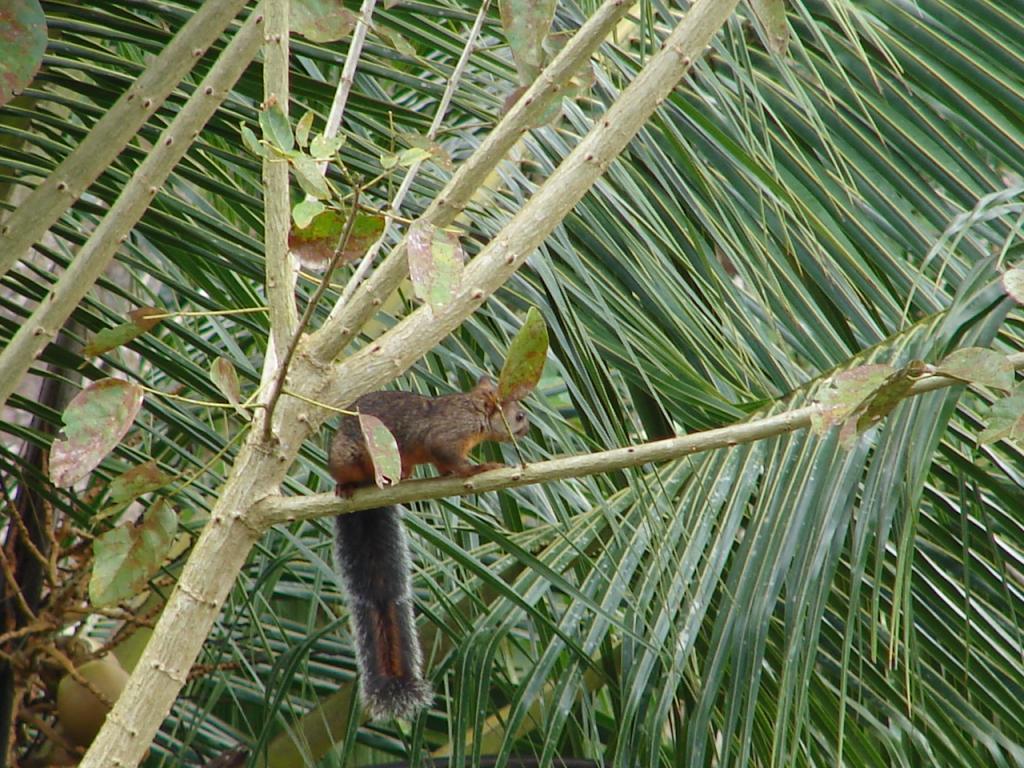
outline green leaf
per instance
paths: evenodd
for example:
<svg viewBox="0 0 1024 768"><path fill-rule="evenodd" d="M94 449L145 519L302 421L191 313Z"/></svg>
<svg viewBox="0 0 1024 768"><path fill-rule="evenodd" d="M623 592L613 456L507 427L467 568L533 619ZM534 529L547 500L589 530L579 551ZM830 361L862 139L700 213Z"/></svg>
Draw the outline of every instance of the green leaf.
<svg viewBox="0 0 1024 768"><path fill-rule="evenodd" d="M547 358L549 344L547 327L543 317L536 307L530 307L522 327L511 342L499 379L498 388L498 396L499 402L522 399L535 388L541 377Z"/></svg>
<svg viewBox="0 0 1024 768"><path fill-rule="evenodd" d="M357 15L344 7L341 0L290 0L290 25L293 32L313 42L320 43L337 41L351 34L358 19Z"/></svg>
<svg viewBox="0 0 1024 768"><path fill-rule="evenodd" d="M254 132L249 127L244 124L240 124L240 132L243 143L247 150L259 157L264 158L269 156L269 151L265 145L261 143Z"/></svg>
<svg viewBox="0 0 1024 768"><path fill-rule="evenodd" d="M63 413L64 431L66 439L54 442L50 456L50 480L59 487L69 487L89 474L120 441L130 428L143 402L144 390L136 385L119 379L105 379L89 385L71 401Z"/></svg>
<svg viewBox="0 0 1024 768"><path fill-rule="evenodd" d="M1006 356L990 349L975 347L957 349L936 365L936 373L954 378L966 382L984 385L1004 390L1012 389L1014 378L1014 370Z"/></svg>
<svg viewBox="0 0 1024 768"><path fill-rule="evenodd" d="M45 16L38 0L7 0L0 12L0 105L6 104L23 91L32 81L41 65L47 42L47 28Z"/></svg>
<svg viewBox="0 0 1024 768"><path fill-rule="evenodd" d="M384 216L377 214L365 213L361 212L356 214L356 219L348 240L344 247L344 260L349 261L360 258L365 254L372 244L376 242L384 232L386 221Z"/></svg>
<svg viewBox="0 0 1024 768"><path fill-rule="evenodd" d="M414 58L417 54L416 48L403 36L393 28L380 24L375 24L374 29L379 36L387 42L401 54Z"/></svg>
<svg viewBox="0 0 1024 768"><path fill-rule="evenodd" d="M306 194L322 200L330 198L331 194L330 186L312 158L305 155L300 155L290 158L292 169L299 185Z"/></svg>
<svg viewBox="0 0 1024 768"><path fill-rule="evenodd" d="M432 139L425 135L417 133L404 132L398 135L399 140L405 143L409 146L421 149L429 153L431 160L446 170L451 170L453 166L452 158L450 154L441 143Z"/></svg>
<svg viewBox="0 0 1024 768"><path fill-rule="evenodd" d="M145 587L150 578L158 572L177 532L177 515L164 499L159 499L147 510L140 524L125 523L97 537L93 543L94 564L89 585L90 600L97 607L111 606L135 596Z"/></svg>
<svg viewBox="0 0 1024 768"><path fill-rule="evenodd" d="M222 356L218 356L211 365L210 373L211 379L228 402L236 406L236 411L241 415L245 416L245 410L238 407L241 400L240 385L236 370L231 360Z"/></svg>
<svg viewBox="0 0 1024 768"><path fill-rule="evenodd" d="M346 216L330 208L314 216L309 225L302 227L294 227L290 230L288 238L289 249L306 266L323 269L327 267L340 243L345 227Z"/></svg>
<svg viewBox="0 0 1024 768"><path fill-rule="evenodd" d="M324 269L330 261L336 249L342 245L341 238L345 230L347 216L331 208L321 213L316 215L307 227L294 228L290 231L288 240L289 248L307 267ZM358 213L347 243L344 246L343 254L339 263L344 263L361 257L384 231L385 221L383 217L375 214Z"/></svg>
<svg viewBox="0 0 1024 768"><path fill-rule="evenodd" d="M511 48L521 84L531 84L544 66L545 58L543 43L550 29L556 6L555 0L499 0L499 6L502 25Z"/></svg>
<svg viewBox="0 0 1024 768"><path fill-rule="evenodd" d="M127 343L153 328L163 319L152 315L166 315L165 310L153 307L143 307L129 313L130 321L97 333L92 340L83 350L83 354L87 356L96 356Z"/></svg>
<svg viewBox="0 0 1024 768"><path fill-rule="evenodd" d="M992 443L999 440L1010 440L1024 445L1024 387L1017 389L1012 395L1001 399L993 403L987 413L987 426L978 436L978 443Z"/></svg>
<svg viewBox="0 0 1024 768"><path fill-rule="evenodd" d="M323 203L318 200L311 200L305 199L292 207L292 219L297 229L304 229L309 227L315 217L324 212L326 209Z"/></svg>
<svg viewBox="0 0 1024 768"><path fill-rule="evenodd" d="M432 155L428 150L418 147L411 147L399 152L397 157L398 163L401 167L408 167L420 162L431 159Z"/></svg>
<svg viewBox="0 0 1024 768"><path fill-rule="evenodd" d="M294 137L287 117L279 104L275 103L268 108L263 110L259 114L259 120L264 140L283 153L291 152L294 148Z"/></svg>
<svg viewBox="0 0 1024 768"><path fill-rule="evenodd" d="M129 470L112 480L108 488L110 500L117 504L123 504L145 494L163 487L171 480L170 476L160 470L155 460L150 460Z"/></svg>
<svg viewBox="0 0 1024 768"><path fill-rule="evenodd" d="M831 426L842 422L868 397L877 390L894 371L893 366L882 364L870 364L860 366L840 372L824 383L817 393L817 400L821 407L817 413L812 415L812 430L821 437Z"/></svg>
<svg viewBox="0 0 1024 768"><path fill-rule="evenodd" d="M398 483L401 479L402 465L397 443L393 435L379 418L373 415L360 413L358 417L361 430L374 467L375 481L377 486L383 488Z"/></svg>
<svg viewBox="0 0 1024 768"><path fill-rule="evenodd" d="M312 141L310 148L310 155L317 160L327 160L333 158L336 153L346 143L346 136L340 134L333 137L329 138L323 134L318 134Z"/></svg>
<svg viewBox="0 0 1024 768"><path fill-rule="evenodd" d="M913 384L926 374L927 367L922 361L912 361L889 376L859 404L845 421L840 432L840 444L847 449L851 448L857 437L873 427L892 411L906 396Z"/></svg>
<svg viewBox="0 0 1024 768"><path fill-rule="evenodd" d="M311 129L315 116L314 111L307 110L300 119L296 125L295 136L297 144L301 147L306 147L308 142Z"/></svg>
<svg viewBox="0 0 1024 768"><path fill-rule="evenodd" d="M410 277L416 296L427 303L433 311L440 310L452 300L459 290L465 257L458 235L450 230L440 229L422 220L418 220L410 226L407 239L407 248Z"/></svg>

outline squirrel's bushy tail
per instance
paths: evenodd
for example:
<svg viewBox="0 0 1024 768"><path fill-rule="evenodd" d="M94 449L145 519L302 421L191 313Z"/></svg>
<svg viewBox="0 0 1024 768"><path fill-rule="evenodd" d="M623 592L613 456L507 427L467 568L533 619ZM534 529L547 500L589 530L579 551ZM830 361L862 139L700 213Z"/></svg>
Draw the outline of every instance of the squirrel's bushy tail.
<svg viewBox="0 0 1024 768"><path fill-rule="evenodd" d="M431 687L421 677L421 652L413 620L409 554L398 507L390 506L335 516L334 550L335 562L349 597L352 628L356 642L364 703L375 717L410 717L432 701Z"/></svg>

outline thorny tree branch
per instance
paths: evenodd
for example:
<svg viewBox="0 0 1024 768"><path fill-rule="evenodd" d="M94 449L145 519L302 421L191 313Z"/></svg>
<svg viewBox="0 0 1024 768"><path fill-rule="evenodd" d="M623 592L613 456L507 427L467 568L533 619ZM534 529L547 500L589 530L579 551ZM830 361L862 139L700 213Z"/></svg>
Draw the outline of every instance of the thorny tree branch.
<svg viewBox="0 0 1024 768"><path fill-rule="evenodd" d="M0 352L0 404L5 403L42 349L55 337L62 326L112 260L122 241L140 219L165 180L188 149L192 138L215 112L254 56L260 44L263 18L261 13L253 12L239 30L173 120L124 188L118 198L45 298Z"/></svg>
<svg viewBox="0 0 1024 768"><path fill-rule="evenodd" d="M282 158L269 153L262 162L264 194L264 252L266 293L270 311L271 342L261 380L266 382L277 368L275 362L286 346L296 326L298 317L295 295L296 275L289 252L288 235L290 225L289 164ZM265 110L277 105L287 117L289 113L289 60L290 42L288 21L289 2L270 2L266 6L263 77ZM265 424L269 423L269 413L262 416Z"/></svg>
<svg viewBox="0 0 1024 768"><path fill-rule="evenodd" d="M79 145L11 214L0 230L5 241L0 253L0 276L6 273L45 233L105 170L141 127L162 105L173 89L201 58L205 51L235 17L248 0L221 0L221 2L203 4L138 78L103 116Z"/></svg>
<svg viewBox="0 0 1024 768"><path fill-rule="evenodd" d="M356 490L350 498L340 499L332 494L296 497L267 496L253 508L261 525L266 526L303 519L342 514L394 504L472 494L609 472L650 463L664 462L699 453L758 441L809 427L812 416L820 411L820 405L809 405L762 418L697 433L594 453L562 457L518 467L508 467L481 473L468 478L448 477L403 482L387 488L366 488ZM923 378L908 389L907 398L944 388L963 385L962 381L937 375ZM1024 353L1007 356L1010 363L1016 369L1024 368Z"/></svg>
<svg viewBox="0 0 1024 768"><path fill-rule="evenodd" d="M346 305L362 281L383 246L392 235L393 218L398 215L405 197L424 162L419 160L409 167L390 206L387 216L387 226L379 238L371 245L350 277L336 305L342 307ZM479 35L489 7L489 2L485 0L471 29L459 60L450 76L427 135L431 141L435 138L462 76Z"/></svg>
<svg viewBox="0 0 1024 768"><path fill-rule="evenodd" d="M479 307L480 303L517 269L536 246L595 181L674 86L735 8L736 0L703 0L693 5L664 44L590 134L496 240L494 247L475 258L466 271L466 290L432 321L421 309L382 336L379 343L334 367L330 327L317 332L318 343L298 347L292 372L298 394L340 405L399 374ZM187 675L263 527L250 511L257 501L276 492L303 442L326 414L298 400L282 399L276 420L280 440L267 446L255 434L243 445L159 621L126 686L82 762L81 768L137 765L187 679ZM554 202L550 212L538 215L544 205Z"/></svg>
<svg viewBox="0 0 1024 768"><path fill-rule="evenodd" d="M562 89L590 58L614 27L629 11L631 4L622 0L606 0L539 75L536 80L492 130L473 154L461 165L448 183L428 207L421 219L441 228L453 222L486 178L527 130L538 122L554 98L560 98ZM328 319L311 340L309 351L313 358L324 363L334 360L356 335L384 299L394 291L408 272L404 245L399 245L378 266L350 301L336 304Z"/></svg>

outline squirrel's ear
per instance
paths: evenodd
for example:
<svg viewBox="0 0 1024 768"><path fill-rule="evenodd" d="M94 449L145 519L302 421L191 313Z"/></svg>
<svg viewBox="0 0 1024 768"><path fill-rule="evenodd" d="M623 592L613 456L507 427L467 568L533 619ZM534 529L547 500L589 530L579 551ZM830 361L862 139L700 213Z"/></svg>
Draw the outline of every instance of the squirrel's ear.
<svg viewBox="0 0 1024 768"><path fill-rule="evenodd" d="M496 392L496 385L494 380L488 375L484 375L479 378L476 386L474 389L478 392Z"/></svg>

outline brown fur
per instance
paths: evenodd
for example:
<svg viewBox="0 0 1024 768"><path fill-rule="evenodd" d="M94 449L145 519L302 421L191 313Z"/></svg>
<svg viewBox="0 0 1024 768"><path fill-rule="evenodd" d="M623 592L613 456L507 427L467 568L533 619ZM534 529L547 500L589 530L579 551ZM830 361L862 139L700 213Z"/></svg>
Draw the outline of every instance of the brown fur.
<svg viewBox="0 0 1024 768"><path fill-rule="evenodd" d="M398 508L384 506L335 517L335 562L348 595L363 697L372 715L379 717L411 717L431 703L431 687L422 677L420 648L414 625L409 557ZM361 413L373 415L382 421L395 437L402 461L402 478L409 477L416 465L432 463L442 475L469 476L501 465L496 463L472 464L467 454L482 440L507 441L528 431L527 416L517 401L499 403L494 382L485 377L469 392L433 398L405 392L373 392L358 399L353 407ZM343 416L331 444L328 463L339 495L348 496L357 487L373 484L374 469L356 416Z"/></svg>
<svg viewBox="0 0 1024 768"><path fill-rule="evenodd" d="M526 415L517 400L498 404L495 382L485 377L469 392L433 397L428 397L408 392L386 391L368 393L355 402L353 410L379 418L396 439L402 462L402 479L409 478L416 465L433 464L441 475L470 476L502 465L498 463L472 464L468 458L469 452L481 441L510 441L509 428L517 436L525 435L529 425ZM356 487L373 484L373 467L356 416L343 416L330 447L328 467L337 484L339 495L349 495Z"/></svg>

